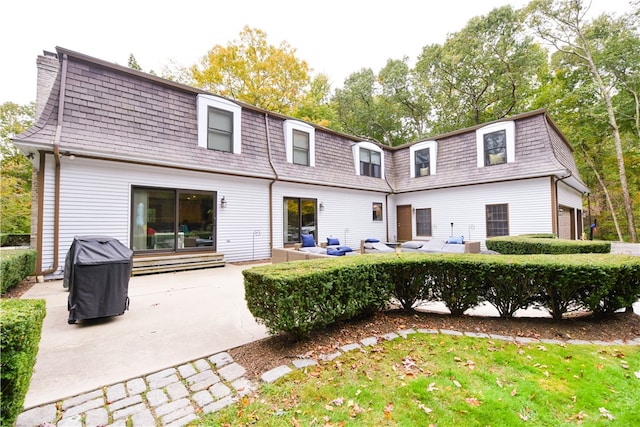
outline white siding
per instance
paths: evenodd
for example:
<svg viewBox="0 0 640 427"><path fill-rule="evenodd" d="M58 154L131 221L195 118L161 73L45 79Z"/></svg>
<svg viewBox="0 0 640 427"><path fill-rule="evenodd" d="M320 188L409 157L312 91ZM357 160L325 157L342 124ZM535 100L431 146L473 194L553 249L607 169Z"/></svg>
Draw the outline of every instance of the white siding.
<svg viewBox="0 0 640 427"><path fill-rule="evenodd" d="M582 194L571 187L562 182L558 182L558 201L560 205L571 207L575 209L582 209Z"/></svg>
<svg viewBox="0 0 640 427"><path fill-rule="evenodd" d="M360 245L360 241L367 238L377 238L381 240L386 240L386 227L387 219L385 194L381 193L331 188L309 185L282 183L275 183L273 190L273 213L274 247L283 247L283 218L284 212L283 201L284 197L306 198L317 199L318 206L322 201L324 208L323 212L318 209L317 215L318 219L317 230L318 244L327 241L327 237L338 237L341 245L347 245L358 251ZM374 202L383 202L383 221L373 221L372 208Z"/></svg>
<svg viewBox="0 0 640 427"><path fill-rule="evenodd" d="M268 181L163 168L77 158L72 160L63 156L61 166L61 183L59 269L63 267L66 253L75 235L106 235L116 238L128 246L130 241L130 203L132 186L147 186L212 191L217 192L218 200L224 195L228 206L223 209L218 207L217 230L217 251L224 254L227 261L233 261L269 258ZM43 236L43 269L50 268L53 263L54 162L49 156L45 184L44 223Z"/></svg>
<svg viewBox="0 0 640 427"><path fill-rule="evenodd" d="M542 178L504 183L496 183L427 191L397 195L394 199L395 205L411 205L414 209L431 208L433 239L446 239L452 235L463 235L465 239L484 242L486 238L486 229L485 206L489 204L509 204L509 230L511 235L530 233L552 233L552 225L551 186L548 178ZM394 213L390 219L391 238L395 237L396 229L395 206ZM416 236L415 211L413 217L413 234L415 239L427 239L423 236ZM451 226L453 222L453 233Z"/></svg>

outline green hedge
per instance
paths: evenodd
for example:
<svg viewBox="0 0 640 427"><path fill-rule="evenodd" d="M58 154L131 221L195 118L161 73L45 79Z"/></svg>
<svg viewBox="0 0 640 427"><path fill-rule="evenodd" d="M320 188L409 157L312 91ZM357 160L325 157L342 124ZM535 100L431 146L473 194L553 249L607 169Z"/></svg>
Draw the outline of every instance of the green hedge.
<svg viewBox="0 0 640 427"><path fill-rule="evenodd" d="M532 254L569 254L592 253L610 253L611 247L610 242L600 241L587 241L558 239L551 235L535 235L509 236L489 238L484 242L488 249L504 254L515 254L519 255Z"/></svg>
<svg viewBox="0 0 640 427"><path fill-rule="evenodd" d="M23 408L24 401L29 385L38 350L43 321L46 313L44 300L5 299L0 301L0 340L1 382L0 403L1 401L0 422L1 426L11 426Z"/></svg>
<svg viewBox="0 0 640 427"><path fill-rule="evenodd" d="M34 250L2 250L0 253L0 287L2 294L11 287L16 285L28 276L34 274L37 252Z"/></svg>
<svg viewBox="0 0 640 427"><path fill-rule="evenodd" d="M601 254L563 255L500 256L471 254L438 254L402 253L373 255L283 263L244 270L246 299L251 312L271 333L286 332L298 338L341 319L346 319L381 308L393 297L407 310L422 301L442 301L453 315L460 315L482 302L487 302L493 305L502 317L511 317L517 310L532 307L545 307L558 321L570 310L587 309L597 314L610 314L622 308L628 307L640 297L640 257Z"/></svg>
<svg viewBox="0 0 640 427"><path fill-rule="evenodd" d="M30 234L16 234L0 233L0 246L4 247L11 246L29 246L30 240Z"/></svg>
<svg viewBox="0 0 640 427"><path fill-rule="evenodd" d="M286 331L295 338L306 336L311 330L320 328L342 319L348 319L383 308L389 299L388 278L382 274L372 258L361 257L364 262L354 263L350 257L331 259L317 259L305 261L282 263L251 268L243 271L245 286L245 296L250 312L266 326L270 333Z"/></svg>

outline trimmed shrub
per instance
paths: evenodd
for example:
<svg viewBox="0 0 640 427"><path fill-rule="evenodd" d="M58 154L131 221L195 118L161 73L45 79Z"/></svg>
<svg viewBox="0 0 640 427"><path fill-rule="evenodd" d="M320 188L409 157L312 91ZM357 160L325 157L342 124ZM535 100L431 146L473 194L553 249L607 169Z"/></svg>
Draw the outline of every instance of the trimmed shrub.
<svg viewBox="0 0 640 427"><path fill-rule="evenodd" d="M442 301L454 316L460 314L484 301L494 305L502 317L511 317L517 310L536 306L546 308L558 321L570 310L588 309L597 314L609 314L629 306L640 297L640 257L602 254L560 255L499 256L475 254L423 254L422 253L384 254L290 262L252 268L244 271L246 298L250 312L273 333L286 332L297 338L307 335L311 330L383 308L391 298L396 298L404 309L411 309L420 301Z"/></svg>
<svg viewBox="0 0 640 427"><path fill-rule="evenodd" d="M476 261L482 271L482 276L484 283L484 299L496 308L502 318L512 317L517 310L527 308L538 303L541 294L544 290L540 285L538 266L534 258L507 255L498 257L481 257Z"/></svg>
<svg viewBox="0 0 640 427"><path fill-rule="evenodd" d="M600 241L580 241L551 238L546 235L524 235L522 236L514 236L494 237L486 240L485 244L488 249L504 254L513 254L517 255L534 254L569 254L592 253L610 253L611 247L610 242Z"/></svg>
<svg viewBox="0 0 640 427"><path fill-rule="evenodd" d="M37 254L36 250L2 250L0 253L0 285L2 294L11 287L16 285L28 276L34 273Z"/></svg>
<svg viewBox="0 0 640 427"><path fill-rule="evenodd" d="M24 246L28 247L30 242L30 234L14 234L0 233L0 246L4 247L13 246Z"/></svg>
<svg viewBox="0 0 640 427"><path fill-rule="evenodd" d="M0 301L0 340L1 382L0 400L1 404L0 421L1 426L11 426L22 410L24 401L29 385L38 350L43 321L46 314L45 300L31 300L9 299Z"/></svg>
<svg viewBox="0 0 640 427"><path fill-rule="evenodd" d="M391 286L388 275L381 274L374 257L368 258L363 263L365 257L344 257L333 259L327 258L275 264L267 266L256 267L243 271L245 286L245 297L250 311L271 333L288 332L295 340L306 336L313 330L326 326L340 320L344 320L382 309L391 297ZM359 263L355 258L363 258Z"/></svg>
<svg viewBox="0 0 640 427"><path fill-rule="evenodd" d="M483 273L474 260L477 256L469 254L433 254L426 257L425 267L428 278L427 282L428 290L422 291L428 294L428 301L442 301L454 316L462 315L466 310L479 304L483 299Z"/></svg>

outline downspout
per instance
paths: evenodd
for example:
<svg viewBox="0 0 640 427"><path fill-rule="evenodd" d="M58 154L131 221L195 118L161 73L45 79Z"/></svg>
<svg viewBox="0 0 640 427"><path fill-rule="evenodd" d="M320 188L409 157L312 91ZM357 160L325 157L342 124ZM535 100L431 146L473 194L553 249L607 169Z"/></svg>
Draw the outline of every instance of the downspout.
<svg viewBox="0 0 640 427"><path fill-rule="evenodd" d="M572 177L572 172L569 170L566 171L570 174L562 178L558 179L554 181L554 186L556 206L555 205L556 226L557 234L559 238L560 230L559 217L560 203L558 197L558 183Z"/></svg>
<svg viewBox="0 0 640 427"><path fill-rule="evenodd" d="M266 137L268 156L268 160L271 167L275 175L275 177L269 185L269 246L272 251L273 248L273 186L279 179L277 171L272 160L271 145L269 127L268 117L268 113L265 113L265 123Z"/></svg>
<svg viewBox="0 0 640 427"><path fill-rule="evenodd" d="M386 237L388 242L392 241L389 237L389 204L388 200L390 195L394 195L395 194L395 190L389 181L387 176L388 176L386 172L385 174L385 180L387 184L391 190L391 192L387 192L385 195L385 207L387 222L386 233ZM393 239L397 241L397 233L396 235L396 239ZM397 217L396 219L396 224L397 222ZM384 149L383 152L384 154ZM386 162L385 165L386 167Z"/></svg>
<svg viewBox="0 0 640 427"><path fill-rule="evenodd" d="M64 104L64 100L66 89L67 61L67 55L63 53L62 62L61 79L59 96L57 122L56 132L54 138L55 181L54 200L54 232L53 265L50 269L42 270L42 255L40 255L40 270L39 275L51 274L58 270L59 260L59 221L60 199L60 154L59 147L62 130ZM43 237L41 231L38 236L38 243L39 251L42 251L42 241ZM44 209L43 214L39 221L39 230L42 230L42 225L44 214ZM38 190L43 194L44 186Z"/></svg>

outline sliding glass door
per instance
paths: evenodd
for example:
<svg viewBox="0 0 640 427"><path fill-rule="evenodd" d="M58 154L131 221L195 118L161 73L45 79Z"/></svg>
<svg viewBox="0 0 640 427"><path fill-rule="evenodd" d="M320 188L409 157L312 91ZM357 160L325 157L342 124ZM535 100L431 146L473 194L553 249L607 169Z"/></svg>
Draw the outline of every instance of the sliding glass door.
<svg viewBox="0 0 640 427"><path fill-rule="evenodd" d="M301 242L301 235L306 234L314 235L314 239L317 243L317 231L316 227L317 221L317 199L293 198L284 197L284 211L283 216L284 220L283 229L283 240L284 244L292 244Z"/></svg>
<svg viewBox="0 0 640 427"><path fill-rule="evenodd" d="M132 193L132 250L137 251L157 251L161 252L185 250L215 250L215 205L216 193L192 190L134 187Z"/></svg>

